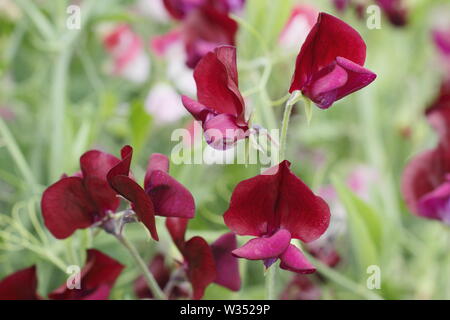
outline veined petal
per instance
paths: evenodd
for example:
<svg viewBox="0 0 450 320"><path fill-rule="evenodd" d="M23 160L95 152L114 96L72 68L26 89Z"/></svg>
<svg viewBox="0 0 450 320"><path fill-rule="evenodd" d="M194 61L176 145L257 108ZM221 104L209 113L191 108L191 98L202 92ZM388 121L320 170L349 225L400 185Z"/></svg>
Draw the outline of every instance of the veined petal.
<svg viewBox="0 0 450 320"><path fill-rule="evenodd" d="M183 255L188 265L187 276L192 285L193 291L193 299L201 299L207 286L212 283L213 283L216 278L216 271L214 259L211 249L207 242L202 237L194 237L187 241L183 253Z"/></svg>
<svg viewBox="0 0 450 320"><path fill-rule="evenodd" d="M100 215L99 210L95 205L90 196L83 183L83 179L79 177L68 177L60 180L49 187L44 191L41 202L41 208L45 226L58 239L63 239L68 237L78 229L82 229L90 227Z"/></svg>
<svg viewBox="0 0 450 320"><path fill-rule="evenodd" d="M262 238L256 238L249 241L243 246L237 249L233 250L233 255L237 257L244 258L251 260L264 260L277 257L281 255L285 251L289 245L291 240L291 234L287 230L281 229L274 234L270 237Z"/></svg>
<svg viewBox="0 0 450 320"><path fill-rule="evenodd" d="M216 267L216 272L217 276L214 282L233 291L239 291L241 286L241 280L240 278L238 260L232 255L232 251L237 248L237 242L236 237L234 233L227 233L218 238L212 245L211 243L211 249L213 254Z"/></svg>

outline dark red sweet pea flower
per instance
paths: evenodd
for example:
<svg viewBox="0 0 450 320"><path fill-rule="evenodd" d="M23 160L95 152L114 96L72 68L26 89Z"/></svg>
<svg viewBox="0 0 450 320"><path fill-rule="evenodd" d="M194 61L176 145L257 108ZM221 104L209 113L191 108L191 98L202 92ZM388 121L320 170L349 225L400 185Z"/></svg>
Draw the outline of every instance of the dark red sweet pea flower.
<svg viewBox="0 0 450 320"><path fill-rule="evenodd" d="M366 46L359 33L346 23L331 15L321 12L316 23L310 32L297 57L295 70L290 89L290 93L299 90L320 108L324 109L328 108L336 101L366 86L376 79L376 75L363 67L366 56Z"/></svg>
<svg viewBox="0 0 450 320"><path fill-rule="evenodd" d="M110 188L106 179L107 172L121 160L112 155L96 150L91 150L82 155L80 159L81 172L71 177L63 176L60 180L49 187L44 191L41 202L41 207L45 225L54 236L59 239L63 239L68 237L78 229L88 228L106 216L107 212L114 212L118 207L120 202L114 190Z"/></svg>
<svg viewBox="0 0 450 320"><path fill-rule="evenodd" d="M207 54L199 63L195 69L194 76L197 87L197 93L198 101L193 100L186 96L182 96L182 101L185 107L193 116L197 121L201 121L205 134L205 138L208 144L217 149L226 149L231 147L238 140L246 137L248 129L248 124L245 118L245 104L238 87L238 77L236 61L236 48L229 46L222 46Z"/></svg>
<svg viewBox="0 0 450 320"><path fill-rule="evenodd" d="M313 273L315 269L299 249L290 243L292 238L308 242L312 241L320 237L328 228L330 217L330 212L328 206L323 199L317 196L297 177L289 169L290 163L286 160L278 165L269 169L265 173L239 183L233 192L229 209L224 214L224 222L231 230L240 235L248 235L258 237L247 242L244 246L233 251L235 256L252 260L263 260L267 268L279 259L281 260L280 268L299 273Z"/></svg>
<svg viewBox="0 0 450 320"><path fill-rule="evenodd" d="M450 129L450 86L445 82L441 90L441 94L435 102L427 111L427 116L430 123L435 129L439 135L439 145L434 149L423 152L412 159L406 167L402 179L402 192L406 202L411 211L419 216L431 219L441 220L445 223L450 224Z"/></svg>
<svg viewBox="0 0 450 320"><path fill-rule="evenodd" d="M193 11L187 16L183 22L183 36L187 57L187 66L191 68L195 68L200 59L209 52L222 45L235 45L235 39L238 28L238 24L226 14L219 11L210 6L203 6Z"/></svg>
<svg viewBox="0 0 450 320"><path fill-rule="evenodd" d="M219 11L224 13L235 12L240 11L244 5L245 0L163 0L164 5L169 14L176 20L182 20L187 16L189 12L198 8L206 5L210 6Z"/></svg>
<svg viewBox="0 0 450 320"><path fill-rule="evenodd" d="M194 200L190 192L183 186L168 174L169 165L169 161L167 157L161 154L155 154L150 157L144 185L145 189L139 186L129 175L133 148L126 146L121 149L122 159L116 166L111 169L107 175L107 179L112 188L119 194L130 201L133 210L150 232L154 240L158 239L155 223L155 215L171 217L193 218L195 213L195 205Z"/></svg>
<svg viewBox="0 0 450 320"><path fill-rule="evenodd" d="M186 276L192 286L193 294L193 299L201 299L207 286L213 283L217 284L234 291L238 291L241 284L237 259L232 256L231 252L237 247L237 243L235 235L231 233L225 234L218 239L210 246L203 238L196 236L187 241L185 240L185 236L188 220L180 218L168 218L166 222L166 226L174 242L185 260L181 263L181 267L185 270Z"/></svg>
<svg viewBox="0 0 450 320"><path fill-rule="evenodd" d="M36 267L32 265L31 267L17 271L14 273L6 277L0 281L0 300L39 300L40 298L37 292L37 280Z"/></svg>
<svg viewBox="0 0 450 320"><path fill-rule="evenodd" d="M403 0L375 0L376 4L379 5L391 23L395 26L401 27L406 25L408 21L408 11Z"/></svg>
<svg viewBox="0 0 450 320"><path fill-rule="evenodd" d="M81 271L80 285L81 289L68 289L66 283L48 295L50 299L59 300L104 300L108 299L111 290L122 271L124 266L114 259L95 249L89 249L87 252L87 257L85 265Z"/></svg>
<svg viewBox="0 0 450 320"><path fill-rule="evenodd" d="M60 300L107 300L116 280L123 270L124 266L112 258L97 250L90 248L87 252L87 261L80 274L80 289L68 289L66 282L59 288L49 294L49 299ZM36 271L36 267L34 266L13 273L0 281L0 300L36 300L41 299L37 293L37 287L38 283Z"/></svg>

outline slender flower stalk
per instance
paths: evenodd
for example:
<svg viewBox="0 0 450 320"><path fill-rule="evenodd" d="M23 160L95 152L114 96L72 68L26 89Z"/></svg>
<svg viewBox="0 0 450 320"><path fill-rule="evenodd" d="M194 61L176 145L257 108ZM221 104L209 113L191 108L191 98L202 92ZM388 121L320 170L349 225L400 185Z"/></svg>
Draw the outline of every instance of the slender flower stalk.
<svg viewBox="0 0 450 320"><path fill-rule="evenodd" d="M141 257L138 252L134 245L125 238L123 234L116 236L119 241L127 250L140 268L143 275L151 291L156 299L161 300L167 300L166 296L159 286L154 277Z"/></svg>

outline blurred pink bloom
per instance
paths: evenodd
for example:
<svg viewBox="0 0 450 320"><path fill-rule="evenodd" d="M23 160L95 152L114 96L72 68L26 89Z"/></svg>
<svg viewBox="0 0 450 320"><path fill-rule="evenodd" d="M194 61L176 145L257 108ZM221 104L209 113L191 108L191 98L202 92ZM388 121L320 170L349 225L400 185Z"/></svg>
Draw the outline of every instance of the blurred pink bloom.
<svg viewBox="0 0 450 320"><path fill-rule="evenodd" d="M112 56L112 72L129 80L136 83L142 83L146 81L148 77L150 69L150 61L143 48L142 42L138 35L131 30L130 26L126 25L119 25L112 30L104 39L104 45L107 50Z"/></svg>
<svg viewBox="0 0 450 320"><path fill-rule="evenodd" d="M443 66L445 67L446 77L450 79L450 24L445 28L437 28L432 32L434 43L440 54Z"/></svg>
<svg viewBox="0 0 450 320"><path fill-rule="evenodd" d="M299 50L301 46L304 42L310 31L316 23L319 12L314 8L310 6L306 5L298 5L292 9L291 15L286 24L280 36L279 41L280 45L285 49L290 50Z"/></svg>
<svg viewBox="0 0 450 320"><path fill-rule="evenodd" d="M181 102L180 98L175 89L169 85L164 83L158 83L152 87L146 99L145 103L145 107L148 113L154 117L156 123L161 125L164 124L176 122L186 115L188 114L186 110Z"/></svg>
<svg viewBox="0 0 450 320"><path fill-rule="evenodd" d="M374 168L367 166L363 165L359 165L351 172L347 180L347 184L353 192L364 200L368 200L370 195L370 189L373 185L379 181L379 175L378 171Z"/></svg>

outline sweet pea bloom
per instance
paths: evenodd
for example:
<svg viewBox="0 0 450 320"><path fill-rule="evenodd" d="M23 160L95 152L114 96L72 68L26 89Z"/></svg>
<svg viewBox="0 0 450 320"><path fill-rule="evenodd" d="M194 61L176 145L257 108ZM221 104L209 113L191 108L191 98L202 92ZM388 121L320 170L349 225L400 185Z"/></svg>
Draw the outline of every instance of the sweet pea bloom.
<svg viewBox="0 0 450 320"><path fill-rule="evenodd" d="M173 87L168 84L164 83L158 83L152 87L145 101L145 105L146 111L154 117L156 123L160 125L169 124L177 121L187 115L187 113L181 102L177 93Z"/></svg>
<svg viewBox="0 0 450 320"><path fill-rule="evenodd" d="M150 61L144 50L141 40L137 34L133 32L129 25L119 25L109 33L108 33L104 39L104 45L107 50L112 56L112 73L123 77L131 81L139 84L146 81L150 72Z"/></svg>
<svg viewBox="0 0 450 320"><path fill-rule="evenodd" d="M233 12L237 12L241 10L244 6L245 0L162 0L166 9L169 13L174 19L181 20L185 18L190 12L198 8L206 5L210 6L218 11L226 13ZM154 1L160 1L158 0L151 0Z"/></svg>
<svg viewBox="0 0 450 320"><path fill-rule="evenodd" d="M228 233L218 238L211 246L201 237L196 236L187 241L185 240L185 236L188 220L180 218L168 218L166 221L166 226L173 240L183 257L181 267L185 272L187 279L191 283L193 292L193 299L201 299L207 286L212 283L215 283L233 291L238 291L241 284L237 259L230 254L237 246L236 238L234 234Z"/></svg>
<svg viewBox="0 0 450 320"><path fill-rule="evenodd" d="M190 192L182 185L168 174L169 166L169 160L165 155L159 154L153 154L150 158L146 174L143 188L130 177L130 168L133 149L129 146L126 146L121 149L122 160L108 172L107 177L108 182L113 189L131 203L131 207L136 214L140 221L142 221L149 231L154 239L158 240L154 216L193 218L195 211L195 205L194 200Z"/></svg>
<svg viewBox="0 0 450 320"><path fill-rule="evenodd" d="M366 46L363 40L356 30L337 18L325 13L320 13L315 25L310 32L297 57L295 70L290 89L290 93L299 90L320 108L324 109L328 108L336 101L366 86L376 79L376 75L363 67L366 56Z"/></svg>
<svg viewBox="0 0 450 320"><path fill-rule="evenodd" d="M319 12L311 6L303 5L297 5L292 9L290 18L289 19L280 35L279 42L282 47L289 50L291 49L295 50L299 50L301 46L304 42L306 38L310 31L316 23Z"/></svg>
<svg viewBox="0 0 450 320"><path fill-rule="evenodd" d="M115 260L99 251L94 249L87 250L87 251L87 261L81 272L79 289L76 288L76 284L74 282L74 289L68 289L66 282L59 288L49 294L49 299L60 300L107 300L116 280L122 272L124 266ZM36 267L34 266L18 271L8 276L0 282L0 300L35 300L40 299L37 293L37 285L38 283L36 271Z"/></svg>
<svg viewBox="0 0 450 320"><path fill-rule="evenodd" d="M197 121L201 121L205 134L205 138L208 144L217 149L227 149L233 146L236 141L247 137L248 125L245 113L245 105L244 100L240 93L238 85L238 77L236 59L236 48L229 46L222 46L207 54L199 63L195 69L194 76L197 87L197 93L198 101L193 100L186 96L182 96L182 101L185 107L193 116Z"/></svg>
<svg viewBox="0 0 450 320"><path fill-rule="evenodd" d="M41 209L45 225L50 232L58 239L63 239L68 237L78 229L84 229L91 226L105 218L109 212L115 212L119 206L120 201L115 192L108 184L106 177L109 170L114 166L119 163L119 159L112 155L98 150L92 150L87 152L80 157L80 165L81 171L70 177L64 176L58 181L46 189L43 194L41 202Z"/></svg>
<svg viewBox="0 0 450 320"><path fill-rule="evenodd" d="M280 268L303 274L312 273L315 269L299 249L290 243L292 238L307 242L314 241L322 235L328 227L330 218L330 212L328 206L324 200L316 195L297 177L289 170L290 164L286 159L278 165L269 169L263 174L239 183L233 192L229 209L224 214L224 222L231 230L240 235L248 235L258 237L251 240L241 247L233 251L234 256L251 260L263 260L267 268L279 259L281 260Z"/></svg>
<svg viewBox="0 0 450 320"><path fill-rule="evenodd" d="M412 212L422 217L439 220L450 225L450 83L444 83L439 96L432 106L428 109L426 114L429 121L439 135L439 145L434 149L426 151L418 155L411 160L405 169L402 180L402 192L408 206Z"/></svg>

